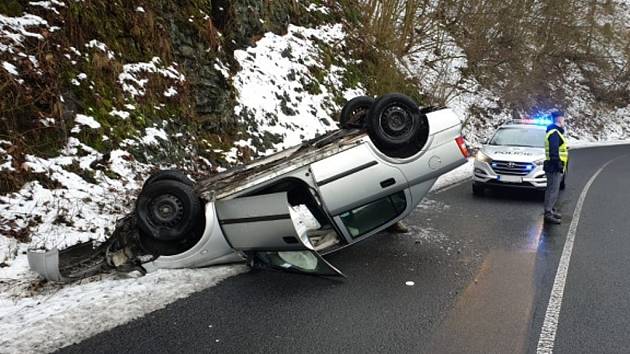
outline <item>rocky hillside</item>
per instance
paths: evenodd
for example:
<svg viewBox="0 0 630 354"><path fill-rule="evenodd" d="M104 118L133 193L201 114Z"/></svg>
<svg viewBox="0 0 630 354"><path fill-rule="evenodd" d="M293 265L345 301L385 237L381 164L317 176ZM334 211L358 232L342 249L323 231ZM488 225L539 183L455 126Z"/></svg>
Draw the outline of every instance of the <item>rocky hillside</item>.
<svg viewBox="0 0 630 354"><path fill-rule="evenodd" d="M591 8L576 0L559 12L557 0L533 1L526 12L513 1L436 1L298 0L174 1L150 0L130 1L66 0L32 1L5 0L0 5L0 251L0 264L9 264L23 241L34 247L63 247L86 239L104 239L117 218L128 210L143 179L155 168L177 166L194 174L210 173L292 145L336 127L337 115L346 99L362 94L377 95L394 90L410 95L421 104L447 104L455 109L466 123L465 132L473 145L505 119L560 107L568 112L574 139L615 139L627 137L630 131L628 3L615 1L593 2Z"/></svg>

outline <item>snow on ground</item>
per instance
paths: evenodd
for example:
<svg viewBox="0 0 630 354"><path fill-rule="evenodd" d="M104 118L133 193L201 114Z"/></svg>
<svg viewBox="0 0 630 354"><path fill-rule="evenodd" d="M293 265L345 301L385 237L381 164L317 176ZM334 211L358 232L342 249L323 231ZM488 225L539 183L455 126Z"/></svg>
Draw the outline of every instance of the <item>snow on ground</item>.
<svg viewBox="0 0 630 354"><path fill-rule="evenodd" d="M161 141L167 141L169 140L168 136L164 130L160 128L154 128L150 127L145 129L145 135L142 139L142 142L147 145L154 145L159 146Z"/></svg>
<svg viewBox="0 0 630 354"><path fill-rule="evenodd" d="M316 39L328 44L341 45L345 37L342 25L322 26L315 29L289 25L287 35L281 36L268 32L257 42L255 47L235 51L234 56L242 69L234 76L233 80L237 93L238 104L234 112L251 122L255 121L257 128L250 134L259 135L261 131L283 136L283 141L274 147L279 150L299 144L304 140L337 128L337 124L333 117L341 108L334 100L334 95L328 87L343 88L340 83L345 69L333 65L328 68L324 67L320 49L316 43ZM346 99L363 94L362 89L348 89L341 93ZM315 76L316 71L324 72L324 77L320 82Z"/></svg>
<svg viewBox="0 0 630 354"><path fill-rule="evenodd" d="M432 191L438 191L460 182L466 180L472 176L473 164L474 159L471 156L466 163L453 170L450 172L440 176L432 188Z"/></svg>
<svg viewBox="0 0 630 354"><path fill-rule="evenodd" d="M122 87L124 92L128 93L131 97L144 96L146 92L146 88L145 87L149 80L146 76L148 74L158 74L164 78L172 80L176 82L181 83L185 81L185 76L177 71L177 64L175 63L165 67L159 57L155 57L149 62L142 62L125 64L123 67L123 71L118 78L119 83ZM94 45L102 50L103 50L99 45Z"/></svg>
<svg viewBox="0 0 630 354"><path fill-rule="evenodd" d="M0 43L0 52L8 52L12 54L16 54L19 52L18 48L23 47L22 42L28 37L35 38L42 41L44 38L41 34L28 30L34 27L47 26L48 22L40 17L32 14L25 14L19 17L10 17L0 14L0 38L7 38L8 45Z"/></svg>
<svg viewBox="0 0 630 354"><path fill-rule="evenodd" d="M19 84L23 84L24 80L20 78L20 72L23 72L19 65L20 57L28 58L34 67L38 68L39 64L33 55L29 55L22 53L25 41L32 40L42 40L45 38L39 32L47 30L53 33L53 28L48 26L48 22L40 17L35 15L25 13L21 16L17 17L11 17L0 14L0 50L0 54L4 54L3 57L14 62L2 61L2 69L8 72Z"/></svg>
<svg viewBox="0 0 630 354"><path fill-rule="evenodd" d="M33 277L22 278L17 282L0 280L0 331L2 335L0 342L0 353L50 352L59 348L79 342L92 336L162 308L176 300L212 286L224 279L242 272L248 269L243 265L189 270L161 270L139 278L113 274L98 276L65 286L48 283L40 287Z"/></svg>
<svg viewBox="0 0 630 354"><path fill-rule="evenodd" d="M77 243L90 240L104 240L117 219L124 215L132 205L127 195L132 195L139 189L142 178L147 172L149 167L132 161L131 154L120 151L113 151L108 159L103 160L103 155L83 144L77 138L70 138L66 147L58 157L46 159L28 155L22 167L30 172L47 175L52 186L45 186L39 181L28 182L19 192L0 197L0 237L7 237L10 233L28 228L32 239L31 246L50 249L54 247L62 249ZM118 176L106 175L101 169L106 166Z"/></svg>
<svg viewBox="0 0 630 354"><path fill-rule="evenodd" d="M0 172L5 171L14 171L12 164L13 157L4 149L6 148L10 148L12 144L8 141L0 139Z"/></svg>

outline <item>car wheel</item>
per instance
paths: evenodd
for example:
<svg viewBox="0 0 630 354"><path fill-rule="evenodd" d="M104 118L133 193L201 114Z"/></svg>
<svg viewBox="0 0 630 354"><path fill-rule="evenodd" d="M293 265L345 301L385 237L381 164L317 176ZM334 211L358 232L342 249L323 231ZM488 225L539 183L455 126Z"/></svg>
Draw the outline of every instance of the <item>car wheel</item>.
<svg viewBox="0 0 630 354"><path fill-rule="evenodd" d="M429 127L426 115L422 114L419 108L413 100L401 94L393 93L382 96L373 104L368 113L368 132L371 139L379 150L389 156L402 158L412 156L421 150L428 139Z"/></svg>
<svg viewBox="0 0 630 354"><path fill-rule="evenodd" d="M202 218L202 212L201 201L190 186L179 181L165 179L150 183L142 190L136 202L135 212L138 226L141 232L148 236L158 240L168 242L184 240Z"/></svg>
<svg viewBox="0 0 630 354"><path fill-rule="evenodd" d="M339 124L341 128L348 129L364 129L367 125L367 115L370 108L374 102L373 98L366 96L359 96L352 99L345 104L340 114Z"/></svg>
<svg viewBox="0 0 630 354"><path fill-rule="evenodd" d="M484 192L484 187L477 183L473 183L472 186L473 195L478 196L483 196Z"/></svg>
<svg viewBox="0 0 630 354"><path fill-rule="evenodd" d="M143 188L154 182L162 180L171 180L180 182L189 186L193 186L193 181L189 179L187 175L183 171L179 170L160 170L149 177L144 183Z"/></svg>

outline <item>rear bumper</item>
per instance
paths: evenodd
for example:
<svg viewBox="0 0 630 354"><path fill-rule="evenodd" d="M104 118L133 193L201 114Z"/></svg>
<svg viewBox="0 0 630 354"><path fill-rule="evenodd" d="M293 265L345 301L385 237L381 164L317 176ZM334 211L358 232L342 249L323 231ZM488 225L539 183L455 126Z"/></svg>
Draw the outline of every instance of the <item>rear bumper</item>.
<svg viewBox="0 0 630 354"><path fill-rule="evenodd" d="M59 250L55 248L49 251L28 251L27 257L30 268L41 276L48 280L61 282L66 280L61 274L59 268Z"/></svg>

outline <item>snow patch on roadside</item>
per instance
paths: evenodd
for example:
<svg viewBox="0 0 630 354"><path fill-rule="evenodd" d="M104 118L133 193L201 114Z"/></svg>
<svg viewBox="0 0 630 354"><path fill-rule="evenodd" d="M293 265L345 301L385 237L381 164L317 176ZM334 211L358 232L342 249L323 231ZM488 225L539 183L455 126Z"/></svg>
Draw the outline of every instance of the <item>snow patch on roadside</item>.
<svg viewBox="0 0 630 354"><path fill-rule="evenodd" d="M30 14L25 14L19 17L11 17L0 14L0 38L4 38L8 40L9 44L4 44L0 43L0 52L8 52L12 54L17 54L17 48L23 46L22 42L24 41L26 37L35 38L42 41L44 38L41 34L29 31L31 27L47 26L49 22L38 16Z"/></svg>
<svg viewBox="0 0 630 354"><path fill-rule="evenodd" d="M5 61L3 61L2 64L3 68L10 74L14 76L19 76L19 74L16 67L12 64Z"/></svg>
<svg viewBox="0 0 630 354"><path fill-rule="evenodd" d="M263 132L274 134L282 137L282 141L274 145L274 150L260 153L265 154L297 145L303 141L337 128L337 123L332 117L342 108L335 102L333 89L342 88L341 97L354 97L364 93L363 88L349 89L343 88L342 79L345 69L332 65L325 68L317 41L321 41L327 45L342 45L345 35L341 24L321 26L315 29L289 25L287 35L280 36L270 32L257 42L255 47L235 51L234 55L241 69L233 78L234 85L237 91L237 105L233 112L247 122L253 122L254 128L249 134L260 137ZM315 73L319 73L320 79L316 77Z"/></svg>
<svg viewBox="0 0 630 354"><path fill-rule="evenodd" d="M145 135L142 139L142 142L146 145L160 145L162 141L168 141L169 139L167 133L163 129L153 128L145 128Z"/></svg>
<svg viewBox="0 0 630 354"><path fill-rule="evenodd" d="M185 81L185 77L176 68L177 64L173 63L172 65L166 66L162 65L162 61L159 57L155 57L149 62L142 62L126 64L123 67L123 72L118 76L118 80L124 92L128 93L131 97L144 96L146 92L145 86L150 80L145 76L148 74L156 74L166 79L181 83Z"/></svg>
<svg viewBox="0 0 630 354"><path fill-rule="evenodd" d="M466 163L447 173L440 176L430 191L438 191L447 187L468 179L473 176L472 175L474 160L474 158L470 157Z"/></svg>
<svg viewBox="0 0 630 354"><path fill-rule="evenodd" d="M411 231L410 234L416 243L425 244L431 243L433 244L438 243L442 243L448 240L448 237L443 233L438 230L434 229L430 227L425 227L421 228L413 225L410 226Z"/></svg>
<svg viewBox="0 0 630 354"><path fill-rule="evenodd" d="M77 114L75 120L76 123L87 126L93 129L96 129L101 128L101 124L96 121L93 117L81 114Z"/></svg>
<svg viewBox="0 0 630 354"><path fill-rule="evenodd" d="M4 147L9 148L13 145L8 141L4 140L0 140L0 172L5 171L14 171L13 164L13 157L6 151Z"/></svg>
<svg viewBox="0 0 630 354"><path fill-rule="evenodd" d="M133 204L128 195L134 195L140 187L138 180L147 174L149 167L133 161L129 153L112 153L107 160L103 161L103 155L74 138L70 138L68 144L58 157L46 159L28 155L22 167L32 172L45 175L51 186L45 186L39 181L28 182L20 191L4 196L0 196L0 237L7 237L18 230L25 230L31 237L31 247L51 249L55 247L62 249L78 243L93 240L103 241L112 230L116 220L124 215ZM105 174L102 170L103 165L111 165L113 170L121 175L119 180ZM2 269L0 269L0 278L2 278Z"/></svg>
<svg viewBox="0 0 630 354"><path fill-rule="evenodd" d="M191 270L160 270L139 278L115 274L102 275L64 286L48 283L38 289L38 282L33 276L16 281L4 281L0 283L0 331L3 335L0 344L3 352L49 352L73 344L162 308L176 300L215 285L226 278L247 271L246 266L224 266Z"/></svg>

